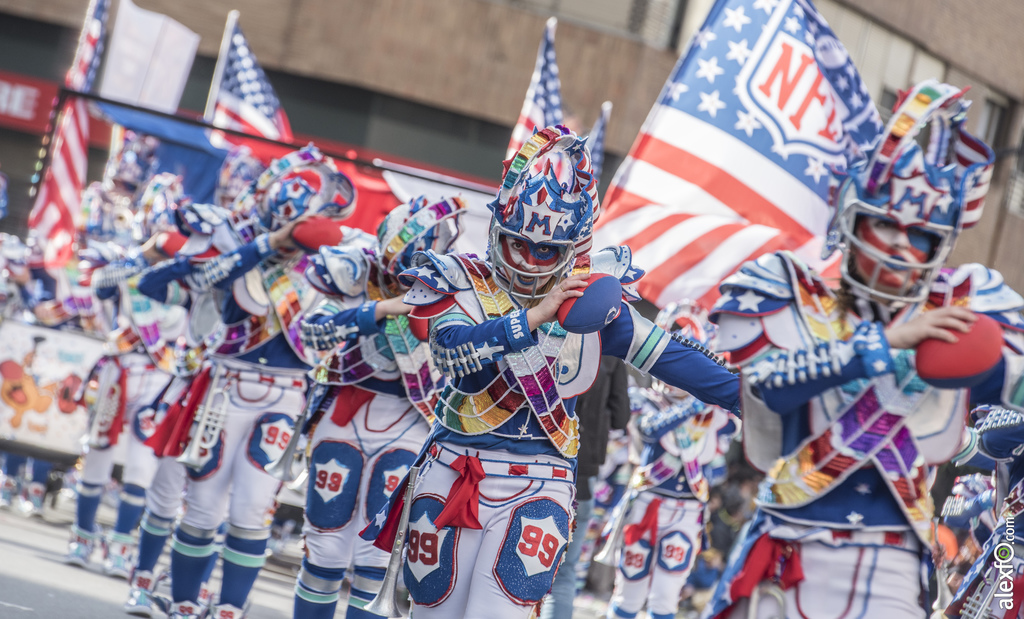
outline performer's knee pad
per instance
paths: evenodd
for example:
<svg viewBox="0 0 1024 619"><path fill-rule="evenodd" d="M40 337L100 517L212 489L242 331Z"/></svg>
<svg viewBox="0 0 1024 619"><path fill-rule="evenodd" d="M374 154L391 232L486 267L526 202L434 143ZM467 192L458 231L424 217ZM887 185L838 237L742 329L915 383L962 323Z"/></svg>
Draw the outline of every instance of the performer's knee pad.
<svg viewBox="0 0 1024 619"><path fill-rule="evenodd" d="M144 507L145 503L146 489L136 484L125 484L122 489L119 496L121 502L140 507Z"/></svg>
<svg viewBox="0 0 1024 619"><path fill-rule="evenodd" d="M152 535L159 536L169 536L170 534L174 519L161 517L147 510L144 514L140 525L143 531Z"/></svg>
<svg viewBox="0 0 1024 619"><path fill-rule="evenodd" d="M265 551L267 542L270 536L270 528L254 529L244 529L229 524L222 554L223 560L227 563L232 563L243 567L256 568L262 568L266 561L266 555Z"/></svg>
<svg viewBox="0 0 1024 619"><path fill-rule="evenodd" d="M296 584L295 593L297 597L314 604L332 604L337 602L340 594L341 584L345 574L345 568L321 568L311 564L304 560Z"/></svg>
<svg viewBox="0 0 1024 619"><path fill-rule="evenodd" d="M214 554L216 547L214 541L216 529L202 529L183 523L178 526L173 538L172 551L191 557L208 557Z"/></svg>

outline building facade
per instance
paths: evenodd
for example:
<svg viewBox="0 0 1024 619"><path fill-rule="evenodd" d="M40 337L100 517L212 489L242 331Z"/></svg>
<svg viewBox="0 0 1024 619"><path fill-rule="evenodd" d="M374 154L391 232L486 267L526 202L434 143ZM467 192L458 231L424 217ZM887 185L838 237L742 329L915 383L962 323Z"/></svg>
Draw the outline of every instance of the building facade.
<svg viewBox="0 0 1024 619"><path fill-rule="evenodd" d="M281 98L297 136L327 139L430 164L494 183L532 72L538 42L549 15L559 16L556 44L564 102L586 132L606 99L615 104L605 144L609 153L602 185L606 186L618 162L627 151L677 59L714 0L139 0L138 6L169 15L201 35L199 53L181 103L182 109L203 110L226 14L233 8L241 11L240 25ZM852 55L878 107L891 107L899 90L929 76L971 89L972 109L968 128L994 145L999 161L982 223L963 235L953 258L958 262L980 261L999 268L1015 288L1024 290L1024 274L1018 268L1024 232L1024 183L1017 182L1017 149L1021 132L1020 102L1024 99L1024 46L1018 44L1015 29L1024 17L1024 3L1014 0L818 0L814 2ZM3 71L58 83L69 62L88 0L0 0L0 126L4 117ZM0 128L0 167L12 177L12 219L27 217L28 197L21 197L36 160L41 136L25 130Z"/></svg>

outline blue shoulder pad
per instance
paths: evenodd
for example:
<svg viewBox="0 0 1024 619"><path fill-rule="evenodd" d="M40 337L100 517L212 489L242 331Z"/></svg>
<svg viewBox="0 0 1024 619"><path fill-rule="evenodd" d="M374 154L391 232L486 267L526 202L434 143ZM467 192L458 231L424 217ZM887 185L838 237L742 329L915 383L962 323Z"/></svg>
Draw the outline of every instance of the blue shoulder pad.
<svg viewBox="0 0 1024 619"><path fill-rule="evenodd" d="M212 235L217 227L227 222L230 214L227 210L215 205L192 203L175 211L176 221L181 232L186 235L197 233L204 235Z"/></svg>
<svg viewBox="0 0 1024 619"><path fill-rule="evenodd" d="M971 281L971 295L969 307L972 311L986 314L999 322L1006 328L1024 333L1024 320L1021 316L1021 311L1024 307L1024 297L1007 285L1000 272L976 263L959 266L950 277L950 283L954 285L965 280L969 277Z"/></svg>
<svg viewBox="0 0 1024 619"><path fill-rule="evenodd" d="M439 254L431 250L415 253L413 260L414 267L406 270L399 274L399 283L411 289L415 287L417 283L421 284L417 289L428 289L443 295L452 295L457 292L471 289L472 284L456 256Z"/></svg>
<svg viewBox="0 0 1024 619"><path fill-rule="evenodd" d="M374 253L368 248L353 244L354 245L331 246L321 247L318 253L310 256L305 275L315 289L327 295L337 296L358 297L365 293L370 261L374 259Z"/></svg>
<svg viewBox="0 0 1024 619"><path fill-rule="evenodd" d="M764 254L756 260L744 263L738 271L724 280L720 286L721 295L713 307L710 316L711 322L717 322L717 315L723 313L752 316L762 316L772 314L784 308L795 298L794 287L788 262L790 257L781 253Z"/></svg>
<svg viewBox="0 0 1024 619"><path fill-rule="evenodd" d="M632 253L630 248L626 246L614 246L605 248L591 254L591 272L611 274L619 280L623 288L624 295L628 301L635 301L641 299L634 286L644 275L646 271L632 264Z"/></svg>

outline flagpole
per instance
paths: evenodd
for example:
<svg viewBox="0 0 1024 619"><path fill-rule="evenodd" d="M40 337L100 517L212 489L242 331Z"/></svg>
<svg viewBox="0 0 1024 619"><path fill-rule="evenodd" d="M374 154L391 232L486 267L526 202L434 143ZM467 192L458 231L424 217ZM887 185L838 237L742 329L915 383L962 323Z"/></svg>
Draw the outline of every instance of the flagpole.
<svg viewBox="0 0 1024 619"><path fill-rule="evenodd" d="M224 73L231 37L237 24L240 13L238 10L231 10L228 15L227 18L213 78L210 89L203 118L208 122L212 122L216 103Z"/></svg>

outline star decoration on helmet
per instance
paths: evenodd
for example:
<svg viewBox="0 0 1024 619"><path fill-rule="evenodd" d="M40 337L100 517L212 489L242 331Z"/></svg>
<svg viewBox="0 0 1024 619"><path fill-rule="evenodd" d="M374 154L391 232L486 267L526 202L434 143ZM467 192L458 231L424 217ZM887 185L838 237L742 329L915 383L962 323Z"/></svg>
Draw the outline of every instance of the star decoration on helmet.
<svg viewBox="0 0 1024 619"><path fill-rule="evenodd" d="M936 187L932 185L924 174L916 174L908 178L893 176L891 184L889 215L905 226L930 220L936 207L944 215L948 212L953 200L948 187Z"/></svg>
<svg viewBox="0 0 1024 619"><path fill-rule="evenodd" d="M523 210L523 225L522 234L531 241L537 243L549 242L557 234L563 219L570 213L558 212L553 210L545 203L534 205L521 200L521 206Z"/></svg>

